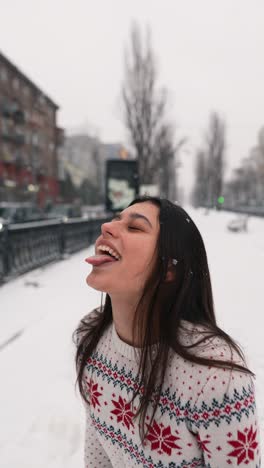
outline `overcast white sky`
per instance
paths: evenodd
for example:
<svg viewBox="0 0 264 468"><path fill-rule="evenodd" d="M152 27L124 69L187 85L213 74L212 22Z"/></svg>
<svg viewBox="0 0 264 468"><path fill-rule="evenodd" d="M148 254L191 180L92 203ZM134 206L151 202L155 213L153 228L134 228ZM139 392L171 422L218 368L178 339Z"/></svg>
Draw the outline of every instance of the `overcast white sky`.
<svg viewBox="0 0 264 468"><path fill-rule="evenodd" d="M205 130L210 110L217 110L226 118L228 143L227 160L228 167L235 167L256 142L258 130L264 123L264 5L263 0L125 0L7 0L0 0L0 50L6 55L60 105L59 125L69 128L85 125L96 130L104 141L126 141L126 134L122 122L119 97L123 71L123 54L125 44L128 40L131 22L136 19L143 25L151 25L154 49L157 55L160 73L158 81L169 89L171 101L171 118L178 125L180 134L190 137L189 152L181 155L187 162L184 169L186 177L190 177L193 150L200 142Z"/></svg>

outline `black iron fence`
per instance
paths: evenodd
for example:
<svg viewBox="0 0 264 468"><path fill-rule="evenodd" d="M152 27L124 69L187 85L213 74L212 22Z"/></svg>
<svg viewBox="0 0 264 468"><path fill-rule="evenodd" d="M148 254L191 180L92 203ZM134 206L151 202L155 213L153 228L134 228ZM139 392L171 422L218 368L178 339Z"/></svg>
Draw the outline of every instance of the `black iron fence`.
<svg viewBox="0 0 264 468"><path fill-rule="evenodd" d="M73 253L85 248L92 244L100 233L100 228L102 223L107 221L109 217L85 220L81 219L70 219L65 222L57 220L42 221L19 224L11 224L3 225L0 231L0 283L48 263L62 259L65 255Z"/></svg>
<svg viewBox="0 0 264 468"><path fill-rule="evenodd" d="M0 284L12 278L38 267L62 259L65 255L73 253L85 248L94 243L100 232L101 224L110 219L110 215L106 215L99 218L85 220L82 218L70 219L65 222L57 220L49 220L27 223L0 225ZM264 212L263 208L258 209L249 207L238 207L234 208L225 206L221 210L245 214L264 217Z"/></svg>
<svg viewBox="0 0 264 468"><path fill-rule="evenodd" d="M204 204L199 206L210 209L217 209L223 211L227 211L239 214L243 214L251 216L264 217L264 206L259 206L261 207L242 205L236 206L226 205L228 204L214 206L211 204Z"/></svg>
<svg viewBox="0 0 264 468"><path fill-rule="evenodd" d="M232 206L223 207L223 210L233 212L239 214L243 214L260 217L264 217L264 206L260 207L248 206L242 206L242 205L238 207L230 207Z"/></svg>

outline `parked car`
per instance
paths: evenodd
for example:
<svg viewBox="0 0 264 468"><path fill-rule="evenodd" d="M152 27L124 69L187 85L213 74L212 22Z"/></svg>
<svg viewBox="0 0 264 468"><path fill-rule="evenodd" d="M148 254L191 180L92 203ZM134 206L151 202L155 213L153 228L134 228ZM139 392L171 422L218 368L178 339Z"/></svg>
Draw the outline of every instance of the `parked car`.
<svg viewBox="0 0 264 468"><path fill-rule="evenodd" d="M26 203L6 202L0 202L0 219L7 223L20 223L33 221L37 221L41 220L46 219L45 213L36 205L32 203L24 202Z"/></svg>
<svg viewBox="0 0 264 468"><path fill-rule="evenodd" d="M82 214L83 218L87 219L91 219L102 218L106 216L106 214L105 205L101 204L102 205L83 205L81 209L82 209Z"/></svg>
<svg viewBox="0 0 264 468"><path fill-rule="evenodd" d="M46 214L47 218L52 219L56 218L61 219L64 221L66 221L71 218L82 217L82 213L81 208L79 205L66 204L56 204L58 205L53 205Z"/></svg>
<svg viewBox="0 0 264 468"><path fill-rule="evenodd" d="M241 231L247 232L248 228L249 215L241 215L236 218L232 220L228 223L227 228L229 231L236 232L243 232Z"/></svg>

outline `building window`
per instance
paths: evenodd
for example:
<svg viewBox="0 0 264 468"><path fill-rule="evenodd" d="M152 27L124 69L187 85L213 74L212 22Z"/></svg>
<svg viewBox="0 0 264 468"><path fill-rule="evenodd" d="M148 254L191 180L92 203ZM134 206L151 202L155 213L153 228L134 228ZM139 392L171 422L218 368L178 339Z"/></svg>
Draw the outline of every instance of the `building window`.
<svg viewBox="0 0 264 468"><path fill-rule="evenodd" d="M0 71L1 80L4 82L6 82L8 78L7 70L3 67L2 67Z"/></svg>
<svg viewBox="0 0 264 468"><path fill-rule="evenodd" d="M2 122L2 131L4 135L9 135L10 133L10 123L5 119L3 119Z"/></svg>
<svg viewBox="0 0 264 468"><path fill-rule="evenodd" d="M25 130L24 136L25 134L25 144L29 145L31 142L31 136L30 132L26 131Z"/></svg>
<svg viewBox="0 0 264 468"><path fill-rule="evenodd" d="M52 107L48 108L48 114L50 119L53 120L54 114L54 112L52 108L50 108Z"/></svg>
<svg viewBox="0 0 264 468"><path fill-rule="evenodd" d="M24 85L23 89L23 93L25 96L29 96L30 92L29 87L26 85Z"/></svg>
<svg viewBox="0 0 264 468"><path fill-rule="evenodd" d="M24 160L24 164L27 165L29 164L29 156L27 152L23 154Z"/></svg>
<svg viewBox="0 0 264 468"><path fill-rule="evenodd" d="M38 98L38 101L41 106L45 105L46 100L45 99L44 95L42 94L40 94Z"/></svg>
<svg viewBox="0 0 264 468"><path fill-rule="evenodd" d="M32 143L35 147L36 146L39 144L39 138L37 133L33 133L32 136Z"/></svg>
<svg viewBox="0 0 264 468"><path fill-rule="evenodd" d="M14 78L12 82L13 88L16 90L20 89L19 88L19 80L16 78Z"/></svg>

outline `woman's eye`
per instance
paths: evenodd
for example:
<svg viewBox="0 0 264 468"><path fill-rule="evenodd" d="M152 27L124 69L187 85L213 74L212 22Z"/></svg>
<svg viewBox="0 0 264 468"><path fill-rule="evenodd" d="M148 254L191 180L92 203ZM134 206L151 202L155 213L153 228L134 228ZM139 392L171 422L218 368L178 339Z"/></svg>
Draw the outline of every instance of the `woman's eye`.
<svg viewBox="0 0 264 468"><path fill-rule="evenodd" d="M128 226L128 229L131 230L139 231L142 229L132 226Z"/></svg>

